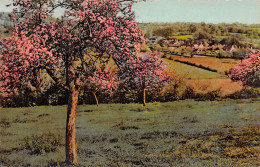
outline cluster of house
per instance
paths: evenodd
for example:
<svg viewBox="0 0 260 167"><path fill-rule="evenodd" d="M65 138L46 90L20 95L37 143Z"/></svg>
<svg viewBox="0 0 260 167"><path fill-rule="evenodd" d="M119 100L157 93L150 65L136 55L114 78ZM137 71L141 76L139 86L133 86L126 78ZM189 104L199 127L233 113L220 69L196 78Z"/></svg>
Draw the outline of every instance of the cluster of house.
<svg viewBox="0 0 260 167"><path fill-rule="evenodd" d="M206 42L198 44L193 40L182 40L174 38L170 39L166 39L162 37L154 36L151 37L147 39L147 43L159 44L162 45L173 48L185 47L189 47L193 49L195 51L220 51L220 50L228 52L232 52L239 48L238 46L234 45L225 45L219 44L211 45ZM252 45L249 44L248 49L252 49Z"/></svg>
<svg viewBox="0 0 260 167"><path fill-rule="evenodd" d="M209 44L205 43L207 44L202 45L204 44L195 44L193 45L193 49L196 51L215 51L222 50L228 52L233 52L237 47L233 45L221 45L221 44L209 46Z"/></svg>

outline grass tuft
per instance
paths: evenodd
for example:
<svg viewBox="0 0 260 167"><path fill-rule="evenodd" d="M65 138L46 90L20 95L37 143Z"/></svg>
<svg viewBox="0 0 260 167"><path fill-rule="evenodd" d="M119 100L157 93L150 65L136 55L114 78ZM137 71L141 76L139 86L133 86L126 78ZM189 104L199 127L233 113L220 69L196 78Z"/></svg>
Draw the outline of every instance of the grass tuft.
<svg viewBox="0 0 260 167"><path fill-rule="evenodd" d="M31 154L41 154L45 153L54 152L56 151L58 147L63 145L62 142L62 136L55 134L51 133L47 133L47 134L38 135L34 135L30 137L27 137L23 140L25 141L25 145L26 149L30 150Z"/></svg>

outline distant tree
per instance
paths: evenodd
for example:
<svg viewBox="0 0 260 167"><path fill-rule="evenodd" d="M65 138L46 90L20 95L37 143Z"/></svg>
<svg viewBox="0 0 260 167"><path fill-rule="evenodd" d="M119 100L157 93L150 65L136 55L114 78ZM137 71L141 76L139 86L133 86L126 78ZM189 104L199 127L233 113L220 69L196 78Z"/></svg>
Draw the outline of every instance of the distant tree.
<svg viewBox="0 0 260 167"><path fill-rule="evenodd" d="M163 28L160 28L153 30L153 35L157 36L161 36L166 38L172 35L173 35L174 31L175 30L171 27L167 27Z"/></svg>
<svg viewBox="0 0 260 167"><path fill-rule="evenodd" d="M225 45L239 45L240 44L240 40L236 37L232 36L234 37L230 37L224 38L220 41L220 44Z"/></svg>
<svg viewBox="0 0 260 167"><path fill-rule="evenodd" d="M190 24L189 27L191 33L193 33L197 31L197 28L195 24Z"/></svg>
<svg viewBox="0 0 260 167"><path fill-rule="evenodd" d="M255 52L257 53L253 53L247 54L242 62L238 64L238 67L232 68L230 71L230 76L232 80L238 80L242 81L244 85L246 85L254 87L260 87L260 51Z"/></svg>
<svg viewBox="0 0 260 167"><path fill-rule="evenodd" d="M202 22L199 24L203 27L207 26L206 25L206 23L204 22Z"/></svg>
<svg viewBox="0 0 260 167"><path fill-rule="evenodd" d="M124 82L129 84L129 87L131 87L134 89L140 89L142 92L142 98L143 106L146 106L146 91L157 90L159 90L163 88L171 79L171 77L166 73L165 69L167 65L159 56L157 52L151 52L151 53L144 55L140 56L138 62L134 62L135 64L130 72L132 74L126 76L122 75Z"/></svg>
<svg viewBox="0 0 260 167"><path fill-rule="evenodd" d="M102 71L98 70L96 70L93 74L86 79L86 83L85 85L87 88L93 95L95 99L97 105L99 104L98 99L96 93L100 91L102 91L110 94L115 90L117 89L118 85L118 81L116 75L116 71L111 69L112 68L108 68Z"/></svg>
<svg viewBox="0 0 260 167"><path fill-rule="evenodd" d="M220 40L221 39L215 38L212 40L211 39L211 44L209 45L215 45L219 44Z"/></svg>
<svg viewBox="0 0 260 167"><path fill-rule="evenodd" d="M204 31L196 31L193 35L194 39L198 40L205 39L210 39L211 37L212 36L208 33Z"/></svg>

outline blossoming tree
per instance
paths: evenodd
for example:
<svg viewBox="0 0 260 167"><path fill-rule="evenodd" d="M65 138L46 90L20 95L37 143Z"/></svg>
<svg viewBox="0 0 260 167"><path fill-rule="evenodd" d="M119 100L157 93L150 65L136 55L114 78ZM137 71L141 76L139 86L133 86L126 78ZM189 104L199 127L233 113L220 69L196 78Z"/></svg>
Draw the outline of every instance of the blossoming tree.
<svg viewBox="0 0 260 167"><path fill-rule="evenodd" d="M14 0L13 4L14 8L13 15L14 24L12 36L0 40L0 61L3 63L0 68L1 93L5 96L18 92L27 81L37 79L34 73L42 70L46 71L57 84L68 92L68 101L66 131L66 162L69 164L77 164L77 158L75 136L75 128L76 112L79 93L89 74L87 70L89 64L84 58L84 53L90 50L95 50L100 53L100 59L105 53L112 57L120 70L126 70L132 65L132 61L136 59L136 54L140 48L140 43L144 40L142 32L134 21L134 14L131 10L131 7L134 2L133 0L63 0L59 1L53 0ZM54 19L54 11L58 8L63 8L65 12L61 18ZM75 65L74 61L79 61L80 63ZM65 77L65 81L61 80Z"/></svg>
<svg viewBox="0 0 260 167"><path fill-rule="evenodd" d="M230 71L230 76L232 80L238 80L242 81L244 85L246 85L254 87L260 87L260 51L256 51L256 53L251 53L245 56L244 60L240 63L239 62L238 67L232 68Z"/></svg>
<svg viewBox="0 0 260 167"><path fill-rule="evenodd" d="M167 63L163 61L160 57L158 52L152 52L150 53L145 55L141 55L137 60L132 62L131 70L124 73L128 74L126 76L122 75L123 81L129 85L129 87L140 89L141 89L142 93L142 100L143 106L146 106L146 93L147 89L149 91L157 89L162 89L172 78L165 70L166 66L167 68Z"/></svg>
<svg viewBox="0 0 260 167"><path fill-rule="evenodd" d="M92 93L95 99L97 105L99 104L98 101L98 97L97 99L96 93L100 91L103 91L110 94L118 87L118 83L116 75L116 71L111 69L112 68L107 68L102 71L96 70L93 75L88 77L86 81L87 82L86 86L88 90Z"/></svg>

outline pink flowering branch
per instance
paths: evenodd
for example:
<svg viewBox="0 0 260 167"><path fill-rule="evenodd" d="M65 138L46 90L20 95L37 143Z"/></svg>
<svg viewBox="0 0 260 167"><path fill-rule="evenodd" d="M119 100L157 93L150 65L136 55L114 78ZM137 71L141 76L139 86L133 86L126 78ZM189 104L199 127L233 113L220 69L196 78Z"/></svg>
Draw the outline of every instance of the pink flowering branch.
<svg viewBox="0 0 260 167"><path fill-rule="evenodd" d="M116 75L116 71L111 69L112 68L109 68L102 71L96 70L93 75L94 76L89 76L87 80L86 79L87 85L86 83L87 88L93 95L96 101L97 106L98 104L98 100L96 94L97 92L102 91L106 92L107 93L111 93L115 90L117 89L118 85L118 81Z"/></svg>
<svg viewBox="0 0 260 167"><path fill-rule="evenodd" d="M239 63L237 67L231 69L229 73L229 75L231 79L236 81L238 80L242 81L244 85L246 85L254 87L260 87L260 51L256 51L256 53L251 53L246 55L244 59L241 63Z"/></svg>

